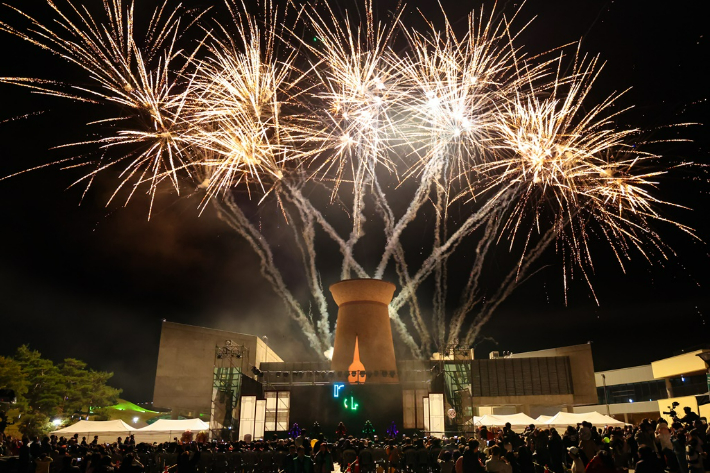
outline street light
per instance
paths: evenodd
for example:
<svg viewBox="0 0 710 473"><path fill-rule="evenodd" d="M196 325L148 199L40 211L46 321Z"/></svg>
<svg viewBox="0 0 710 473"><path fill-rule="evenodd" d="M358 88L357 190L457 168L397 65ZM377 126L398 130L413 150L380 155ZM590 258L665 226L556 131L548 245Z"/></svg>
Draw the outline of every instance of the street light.
<svg viewBox="0 0 710 473"><path fill-rule="evenodd" d="M610 410L608 400L607 392L606 377L604 373L602 373L601 376L603 380L604 399L606 407L607 412L607 416L610 416Z"/></svg>

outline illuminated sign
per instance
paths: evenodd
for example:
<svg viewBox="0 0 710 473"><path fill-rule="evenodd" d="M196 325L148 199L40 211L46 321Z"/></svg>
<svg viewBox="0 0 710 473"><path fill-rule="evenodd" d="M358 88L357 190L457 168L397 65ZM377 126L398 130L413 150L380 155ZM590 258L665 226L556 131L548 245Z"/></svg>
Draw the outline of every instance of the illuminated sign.
<svg viewBox="0 0 710 473"><path fill-rule="evenodd" d="M344 400L344 406L346 410L356 411L359 406L359 404L355 401L353 396L351 395L348 400L347 396Z"/></svg>
<svg viewBox="0 0 710 473"><path fill-rule="evenodd" d="M342 404L347 411L356 411L360 405L356 400L352 394L347 393L344 389L347 386L343 383L333 383L333 398L342 398L343 400Z"/></svg>

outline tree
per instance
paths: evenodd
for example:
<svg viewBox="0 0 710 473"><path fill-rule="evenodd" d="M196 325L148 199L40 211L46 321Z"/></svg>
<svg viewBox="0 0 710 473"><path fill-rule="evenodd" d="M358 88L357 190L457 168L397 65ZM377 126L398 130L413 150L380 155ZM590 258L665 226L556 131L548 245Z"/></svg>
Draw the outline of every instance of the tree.
<svg viewBox="0 0 710 473"><path fill-rule="evenodd" d="M85 362L68 357L58 368L64 379L65 393L63 399L61 410L64 415L71 415L77 413L89 413L92 407L102 407L115 404L121 391L105 384L112 377L113 373L88 370Z"/></svg>
<svg viewBox="0 0 710 473"><path fill-rule="evenodd" d="M12 358L0 356L0 389L10 389L14 391L18 400L23 399L28 390L27 380L19 363Z"/></svg>
<svg viewBox="0 0 710 473"><path fill-rule="evenodd" d="M16 404L9 405L4 405L0 402L0 433L3 433L8 423L9 410L16 410L21 411L26 405L24 401L27 390L27 380L19 364L14 359L0 356L0 389L10 389L14 391L17 399Z"/></svg>
<svg viewBox="0 0 710 473"><path fill-rule="evenodd" d="M76 413L89 413L92 407L99 408L115 404L121 391L106 384L114 373L95 371L88 368L86 363L80 360L68 358L58 365L43 357L38 351L30 349L26 344L17 349L14 359L0 357L0 383L7 383L7 387L15 390L18 399L17 406L20 412L20 430L23 434L32 436L45 434L51 427L50 418L61 417L71 421Z"/></svg>

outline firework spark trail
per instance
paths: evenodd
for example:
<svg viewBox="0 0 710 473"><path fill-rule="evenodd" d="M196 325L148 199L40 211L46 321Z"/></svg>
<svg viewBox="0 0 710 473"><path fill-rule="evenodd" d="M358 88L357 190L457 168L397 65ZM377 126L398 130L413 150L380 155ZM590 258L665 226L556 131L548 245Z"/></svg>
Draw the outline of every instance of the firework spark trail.
<svg viewBox="0 0 710 473"><path fill-rule="evenodd" d="M646 213L633 199L635 183L651 184L648 177L634 176L630 171L632 166L654 156L636 152L632 164L625 160L605 161L602 156L633 152L626 139L637 130L616 130L608 126L613 118L624 111L609 111L621 94L612 95L585 113L581 113L581 107L600 71L596 58L589 61L576 59L573 73L565 78L558 72L548 98L524 97L518 96L503 105L498 128L502 143L499 147L511 153L511 157L486 165L499 171L498 181L521 187L520 196L503 228L503 233L508 232L511 248L530 208L535 208L534 220L526 233L525 249L534 229L539 234L544 211L539 208L544 204L552 213L552 227L559 229L558 240L569 248L562 252L563 259L570 258L569 272L578 267L593 292L587 271L594 269L588 245L589 237L587 227L590 219L600 225L603 233L613 235L608 241L623 269L622 253L626 259L631 256L624 251L628 240L644 255L643 244L636 231L652 238L645 218L658 216ZM624 212L633 214L639 223L628 220L620 221ZM524 250L519 261L519 271L527 254ZM648 205L651 201L642 199L643 205ZM616 196L621 207L616 210ZM565 268L565 288L567 275Z"/></svg>
<svg viewBox="0 0 710 473"><path fill-rule="evenodd" d="M320 61L312 66L323 87L311 92L316 100L326 104L328 109L324 121L332 125L322 132L327 138L323 148L330 146L334 152L317 169L326 173L335 168L333 195L337 192L347 167L352 167L353 192L352 229L347 244L348 255L343 261L341 279L349 278L353 249L362 236L364 197L365 189L370 186L378 165L394 169L386 152L388 128L392 126L389 116L389 110L392 105L388 92L395 87L397 80L396 68L384 58L394 30L394 26L384 27L374 21L373 5L371 0L365 4L365 22L353 22L346 10L343 21L326 3L327 17L314 10L309 10L306 14L316 34L317 47L307 42L301 42ZM401 15L401 9L396 16Z"/></svg>
<svg viewBox="0 0 710 473"><path fill-rule="evenodd" d="M192 147L201 151L192 166L211 169L204 204L219 193L224 193L242 183L251 193L250 184L255 182L264 197L270 193L271 187L283 179L289 162L303 160L308 153L297 150L293 143L305 130L297 117L282 116L280 110L290 104L289 91L291 86L288 80L294 69L295 52L276 58L276 48L278 41L280 16L278 10L271 8L271 2L265 2L265 24L261 27L254 18L238 10L239 3L228 3L235 34L230 34L232 29L219 24L223 39L210 34L210 43L206 46L207 58L197 63L197 70L190 82L191 97L187 136Z"/></svg>
<svg viewBox="0 0 710 473"><path fill-rule="evenodd" d="M26 33L0 21L0 29L15 35L72 63L88 72L96 87L69 86L67 91L63 84L40 81L24 81L20 84L50 95L96 103L112 103L133 110L133 117L143 121L145 126L142 130L119 129L114 136L72 144L71 146L92 144L107 148L128 145L147 145L147 151L131 153L104 163L100 161L96 169L74 184L87 180L91 183L95 174L124 161L128 162L121 175L123 180L114 193L111 200L124 185L134 180L149 183L149 194L153 197L158 185L167 178L179 193L179 187L176 172L188 163L182 147L173 134L176 123L176 116L182 103L181 99L173 93L175 82L171 77L177 77L190 61L189 53L182 67L175 71L171 70L171 65L180 53L174 47L181 21L176 10L164 19L164 5L153 15L143 50L136 42L134 27L134 3L125 8L122 0L106 0L104 4L105 21L98 21L84 8L78 8L69 1L65 2L77 20L73 20L51 1L47 3L57 16L54 23L56 31L16 8L10 7L29 21L31 26ZM120 123L129 117L116 116L103 121ZM160 50L165 50L161 56L156 53Z"/></svg>

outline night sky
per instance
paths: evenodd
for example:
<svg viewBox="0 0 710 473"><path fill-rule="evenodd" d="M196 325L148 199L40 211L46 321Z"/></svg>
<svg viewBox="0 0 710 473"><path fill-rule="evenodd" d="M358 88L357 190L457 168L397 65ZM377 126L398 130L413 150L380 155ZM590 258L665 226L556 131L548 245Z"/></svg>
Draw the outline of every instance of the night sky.
<svg viewBox="0 0 710 473"><path fill-rule="evenodd" d="M52 167L0 181L0 355L10 355L24 342L56 361L73 356L87 361L92 368L115 372L112 384L125 390L123 397L136 402L151 401L162 320L268 336L272 346L284 359L298 361L315 357L302 334L285 314L283 305L259 273L257 259L250 249L209 210L199 216L197 196L176 196L166 188L158 197L152 219L148 221L148 199L138 194L125 209L120 202L105 205L117 182L115 173L105 172L82 201L83 186L68 188L83 172ZM516 352L592 342L596 369L611 369L645 363L708 342L710 305L707 246L672 227L659 225L657 230L678 254L663 265L649 265L637 252L624 275L606 245L595 245L596 273L591 277L600 303L598 307L584 281L572 281L565 306L560 258L551 250L536 266L540 269L502 305L482 333L498 342L484 341L476 349L476 357L485 357L492 350ZM516 42L532 55L582 38L582 50L607 62L595 88L593 100L599 101L615 91L632 88L618 103L632 108L618 122L648 130L647 138L662 140L686 138L694 142L662 142L651 147L674 164L686 160L708 165L708 127L662 128L680 122L708 123L708 36L704 2L681 0L677 2L560 0L528 0L517 24L537 17ZM8 85L0 85L0 177L72 155L70 151L50 148L87 135L88 107L42 96ZM662 179L657 197L693 208L689 210L665 208L663 215L695 228L701 240L710 241L707 214L709 183L704 168L680 169ZM0 36L0 75L85 80L83 75L54 57L2 32ZM452 22L481 5L479 1L441 0ZM409 1L404 20L417 18L416 7L436 17L435 1ZM8 2L34 13L42 11L42 0ZM339 267L322 275L326 285L339 275ZM519 5L502 1L498 7L511 14ZM2 7L0 21L16 17ZM389 2L376 0L384 15Z"/></svg>

